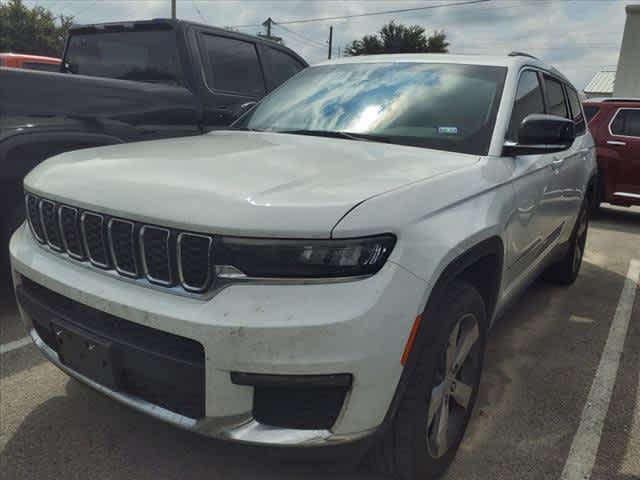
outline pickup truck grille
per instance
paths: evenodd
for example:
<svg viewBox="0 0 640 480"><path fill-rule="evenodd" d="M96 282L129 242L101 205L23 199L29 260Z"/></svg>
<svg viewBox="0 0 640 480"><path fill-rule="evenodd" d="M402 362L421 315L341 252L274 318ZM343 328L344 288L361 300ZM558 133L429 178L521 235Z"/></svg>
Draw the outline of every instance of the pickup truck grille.
<svg viewBox="0 0 640 480"><path fill-rule="evenodd" d="M104 270L111 270L124 277L145 280L153 284L169 288L178 288L191 293L203 293L211 287L214 275L213 260L213 236L199 234L151 225L80 209L28 194L25 199L28 223L35 239L55 251Z"/></svg>

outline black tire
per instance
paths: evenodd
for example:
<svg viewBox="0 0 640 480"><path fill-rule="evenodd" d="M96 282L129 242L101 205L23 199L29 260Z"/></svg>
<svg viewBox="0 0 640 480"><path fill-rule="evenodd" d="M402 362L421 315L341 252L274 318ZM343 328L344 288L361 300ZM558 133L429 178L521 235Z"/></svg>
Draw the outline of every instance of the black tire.
<svg viewBox="0 0 640 480"><path fill-rule="evenodd" d="M454 458L467 426L476 398L480 380L486 339L487 321L483 299L475 288L466 282L454 281L447 289L447 293L425 312L421 329L432 334L424 336L420 344L413 345L418 358L395 416L387 430L378 438L368 454L369 465L379 473L396 476L404 480L419 480L435 479L444 473ZM458 368L446 374L448 348L450 341L456 344L448 351L462 355L462 345L472 341L469 354ZM437 442L436 424L444 415L448 420L444 444ZM440 396L434 397L436 391L444 392L443 400L439 402ZM466 409L455 399L465 398Z"/></svg>
<svg viewBox="0 0 640 480"><path fill-rule="evenodd" d="M21 224L24 220L24 205L22 201L15 200L8 205L2 215L0 229L0 275L4 277L8 276L9 270L9 252L8 248L10 239L13 233Z"/></svg>
<svg viewBox="0 0 640 480"><path fill-rule="evenodd" d="M558 262L551 265L543 272L543 279L548 282L560 285L569 285L575 282L579 273L581 266L585 248L588 230L590 209L589 200L585 199L582 205L575 224L566 253L563 256Z"/></svg>

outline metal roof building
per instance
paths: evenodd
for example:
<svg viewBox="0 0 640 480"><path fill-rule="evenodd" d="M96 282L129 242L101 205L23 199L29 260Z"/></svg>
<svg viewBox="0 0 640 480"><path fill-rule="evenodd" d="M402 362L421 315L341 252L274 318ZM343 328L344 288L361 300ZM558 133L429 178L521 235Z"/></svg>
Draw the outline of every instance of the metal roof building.
<svg viewBox="0 0 640 480"><path fill-rule="evenodd" d="M587 98L602 97L613 96L616 74L616 70L604 70L597 72L584 89L584 93Z"/></svg>

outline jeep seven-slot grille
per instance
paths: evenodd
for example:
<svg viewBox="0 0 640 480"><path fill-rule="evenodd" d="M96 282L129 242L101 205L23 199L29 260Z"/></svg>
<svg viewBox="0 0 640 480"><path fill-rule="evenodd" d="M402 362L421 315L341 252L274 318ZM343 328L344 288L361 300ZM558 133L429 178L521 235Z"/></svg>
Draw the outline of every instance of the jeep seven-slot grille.
<svg viewBox="0 0 640 480"><path fill-rule="evenodd" d="M186 291L196 293L204 292L211 286L213 277L213 237L150 225L80 209L26 194L26 209L29 224L34 237L39 243L48 245L52 250L68 254L72 258L79 261L87 261L93 266L107 270L114 270L120 275L136 279L145 279L151 283L171 288L180 287Z"/></svg>

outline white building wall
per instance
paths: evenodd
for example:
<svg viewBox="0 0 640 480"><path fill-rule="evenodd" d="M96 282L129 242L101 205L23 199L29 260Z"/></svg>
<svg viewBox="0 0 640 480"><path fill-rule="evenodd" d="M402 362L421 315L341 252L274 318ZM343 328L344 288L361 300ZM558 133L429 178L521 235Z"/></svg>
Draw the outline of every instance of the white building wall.
<svg viewBox="0 0 640 480"><path fill-rule="evenodd" d="M640 97L640 5L626 5L626 12L627 16L615 81L614 95L618 97Z"/></svg>

